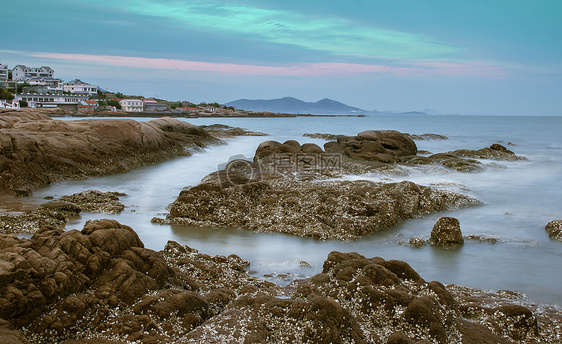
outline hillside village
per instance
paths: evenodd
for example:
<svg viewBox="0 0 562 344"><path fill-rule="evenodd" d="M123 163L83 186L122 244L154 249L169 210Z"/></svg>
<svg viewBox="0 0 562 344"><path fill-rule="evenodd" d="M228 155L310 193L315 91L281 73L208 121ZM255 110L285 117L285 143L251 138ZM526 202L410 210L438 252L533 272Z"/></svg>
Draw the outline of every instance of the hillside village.
<svg viewBox="0 0 562 344"><path fill-rule="evenodd" d="M0 63L0 108L19 109L23 107L38 108L62 108L66 113L78 116L120 116L124 115L151 116L169 115L190 117L211 116L234 116L269 115L264 113L254 113L250 111L239 110L216 103L204 103L196 104L185 101L170 101L159 99L146 98L141 96L126 96L119 92L113 93L102 89L98 86L77 79L66 82L59 78L55 77L55 72L50 66L32 67L17 65L11 69L6 65Z"/></svg>

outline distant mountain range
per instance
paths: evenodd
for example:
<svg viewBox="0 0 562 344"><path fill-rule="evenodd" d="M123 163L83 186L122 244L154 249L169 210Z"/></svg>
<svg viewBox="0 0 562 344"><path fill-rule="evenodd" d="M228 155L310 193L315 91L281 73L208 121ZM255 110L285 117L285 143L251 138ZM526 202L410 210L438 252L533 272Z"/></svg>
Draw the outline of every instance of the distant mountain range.
<svg viewBox="0 0 562 344"><path fill-rule="evenodd" d="M291 97L285 97L280 99L262 100L256 100L242 99L226 103L225 105L249 111L260 112L275 112L284 113L307 114L365 114L376 113L376 111L369 111L354 107L348 106L340 102L326 98L316 102L307 102Z"/></svg>
<svg viewBox="0 0 562 344"><path fill-rule="evenodd" d="M266 100L258 100L240 99L225 104L225 105L249 111L260 112L274 112L281 113L304 114L356 114L356 115L365 114L389 113L396 114L416 114L425 115L425 112L405 112L401 113L395 112L384 112L364 110L356 107L348 106L340 102L326 98L316 102L306 102L293 97L283 97L285 98Z"/></svg>

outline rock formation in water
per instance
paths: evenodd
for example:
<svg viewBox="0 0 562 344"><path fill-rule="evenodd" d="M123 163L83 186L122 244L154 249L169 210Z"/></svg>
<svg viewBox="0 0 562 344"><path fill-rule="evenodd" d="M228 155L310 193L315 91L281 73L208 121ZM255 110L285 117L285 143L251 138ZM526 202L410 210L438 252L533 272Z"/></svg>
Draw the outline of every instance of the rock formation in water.
<svg viewBox="0 0 562 344"><path fill-rule="evenodd" d="M42 110L29 109L18 111L0 111L0 193L12 193L29 194L29 190L34 190L68 178L78 178L124 172L149 164L160 162L177 156L188 155L186 147L200 147L213 142L219 142L205 131L197 126L171 118L162 118L145 122L139 122L128 119L89 119L73 121L54 120L43 114Z"/></svg>
<svg viewBox="0 0 562 344"><path fill-rule="evenodd" d="M43 226L48 225L63 229L69 218L78 216L82 212L92 212L110 214L116 214L121 212L125 207L119 200L119 196L125 196L125 194L116 192L102 192L95 190L90 190L70 195L63 196L56 200L51 200L40 205L37 210L32 210L21 213L9 213L0 215L0 233L35 233Z"/></svg>
<svg viewBox="0 0 562 344"><path fill-rule="evenodd" d="M257 231L271 231L325 240L345 240L356 239L396 225L408 219L430 213L476 205L481 203L472 197L447 191L438 190L406 181L398 183L379 183L368 181L328 181L300 180L292 178L275 178L252 180L237 172L220 171L207 178L199 185L183 191L171 205L166 219L153 219L153 222L208 227L237 227Z"/></svg>
<svg viewBox="0 0 562 344"><path fill-rule="evenodd" d="M464 244L464 238L463 238L458 219L451 217L441 217L436 223L433 228L429 242L434 246L439 246L447 248L452 248L457 247Z"/></svg>
<svg viewBox="0 0 562 344"><path fill-rule="evenodd" d="M146 249L133 229L111 220L98 220L87 223L83 230L64 231L46 226L28 240L0 233L0 338L11 343L118 343L129 342L148 343L342 343L461 343L534 343L539 340L559 344L560 312L543 308L539 313L494 293L493 306L480 299L484 293L457 286L447 287L438 282L427 282L405 262L380 258L366 258L356 253L331 252L324 263L322 272L309 279L298 280L283 288L248 275L243 268L250 263L235 255L213 257L170 241L161 252Z"/></svg>
<svg viewBox="0 0 562 344"><path fill-rule="evenodd" d="M417 151L417 147L413 140L406 135L394 130L368 130L360 133L356 136L338 136L336 142L329 142L324 145L326 152L343 154L353 160L368 161L374 161L386 163L397 162L399 157L406 156L416 155Z"/></svg>
<svg viewBox="0 0 562 344"><path fill-rule="evenodd" d="M237 136L269 136L266 133L250 131L242 128L229 126L222 124L213 124L211 125L201 125L200 127L202 128L215 138L229 138Z"/></svg>
<svg viewBox="0 0 562 344"><path fill-rule="evenodd" d="M550 239L556 240L562 242L562 220L555 220L550 222L545 226L545 227Z"/></svg>
<svg viewBox="0 0 562 344"><path fill-rule="evenodd" d="M403 163L415 165L428 165L437 164L461 172L478 172L483 170L485 166L476 159L485 159L507 161L526 160L526 158L518 156L500 144L493 144L489 147L478 150L461 149L444 153L426 154L430 156L421 156L417 154L429 152L418 152L414 140L443 140L448 138L442 135L434 134L413 135L392 130L367 130L355 136L350 136L327 134L304 134L304 136L329 140L324 146L326 152L341 154L344 159L349 159L372 168L379 168L395 163ZM266 157L268 150L261 152L260 158ZM276 147L274 143L270 141L267 146ZM350 170L348 164L344 166L344 170ZM279 150L274 153L281 153Z"/></svg>

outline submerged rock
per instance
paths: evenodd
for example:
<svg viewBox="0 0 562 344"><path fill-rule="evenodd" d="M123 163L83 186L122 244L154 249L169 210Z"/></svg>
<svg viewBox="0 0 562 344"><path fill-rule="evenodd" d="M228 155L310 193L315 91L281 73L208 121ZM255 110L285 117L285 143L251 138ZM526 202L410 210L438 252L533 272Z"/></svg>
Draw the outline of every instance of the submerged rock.
<svg viewBox="0 0 562 344"><path fill-rule="evenodd" d="M307 137L321 139L332 141L337 140L337 137L341 135L337 135L325 133L306 133L302 135L305 137Z"/></svg>
<svg viewBox="0 0 562 344"><path fill-rule="evenodd" d="M40 205L37 210L20 213L10 213L0 215L0 233L36 233L42 226L49 225L58 228L63 228L70 218L77 216L82 212L95 212L111 214L116 214L120 212L124 209L124 205L119 202L119 197L126 195L118 192L102 192L95 190L90 190L62 197L56 200L51 200Z"/></svg>
<svg viewBox="0 0 562 344"><path fill-rule="evenodd" d="M431 245L435 246L439 246L448 248L452 248L457 247L464 244L464 239L461 232L460 225L459 221L455 218L449 217L441 217L436 223L433 228L429 241Z"/></svg>
<svg viewBox="0 0 562 344"><path fill-rule="evenodd" d="M410 246L418 248L419 247L427 246L426 245L426 241L418 237L411 237L409 241Z"/></svg>
<svg viewBox="0 0 562 344"><path fill-rule="evenodd" d="M236 127L232 127L227 125L219 124L215 124L211 125L205 125L199 126L202 128L208 133L214 137L219 138L226 138L238 136L268 136L269 134L258 132L250 131L242 128Z"/></svg>
<svg viewBox="0 0 562 344"><path fill-rule="evenodd" d="M416 140L446 140L450 139L446 136L437 134L429 133L427 133L425 134L418 135L414 134L408 134L411 139Z"/></svg>
<svg viewBox="0 0 562 344"><path fill-rule="evenodd" d="M562 241L562 220L555 220L550 222L545 226L545 230L546 230L550 238L551 239L559 241Z"/></svg>
<svg viewBox="0 0 562 344"><path fill-rule="evenodd" d="M452 155L460 157L470 158L477 159L491 159L496 160L509 161L526 160L526 158L515 155L515 153L509 150L505 147L499 144L493 144L489 147L478 150L469 150L465 149L457 150L451 152L445 153Z"/></svg>
<svg viewBox="0 0 562 344"><path fill-rule="evenodd" d="M119 196L126 196L126 194L117 192L102 192L95 190L89 190L83 192L72 194L74 195L63 196L59 198L59 201L68 202L78 205L83 212L91 212L111 214L117 214L124 210L125 206L119 201Z"/></svg>

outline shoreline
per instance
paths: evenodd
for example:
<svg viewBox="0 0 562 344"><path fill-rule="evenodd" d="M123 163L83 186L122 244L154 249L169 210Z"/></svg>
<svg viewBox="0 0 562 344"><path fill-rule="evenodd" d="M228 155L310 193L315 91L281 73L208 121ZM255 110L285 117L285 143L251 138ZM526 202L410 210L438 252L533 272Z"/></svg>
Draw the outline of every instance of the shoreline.
<svg viewBox="0 0 562 344"><path fill-rule="evenodd" d="M308 117L323 117L327 118L338 117L366 117L366 115L358 114L287 114L283 113L261 114L239 114L233 115L219 114L197 115L184 114L171 112L145 112L141 113L135 112L120 112L117 114L113 114L110 112L105 112L102 114L86 114L78 113L54 115L49 116L53 118L65 117L82 118L110 117L121 118L160 118L164 117L177 118L285 118Z"/></svg>
<svg viewBox="0 0 562 344"><path fill-rule="evenodd" d="M460 306L459 310L463 316L463 319L477 319L479 323L483 323L486 327L491 320L501 325L500 327L504 325L509 326L508 322L511 318L507 313L513 314L524 317L525 319L531 319L531 322L526 324L526 333L530 336L534 336L535 331L532 318L537 319L537 317L543 317L543 313L544 309L543 305L536 305L536 307L530 307L521 294L510 292L502 292L490 293L496 295L496 299L490 299L488 304L483 300L475 301L475 296L481 296L482 290L471 289L463 287L454 286L447 285L447 291L454 295ZM279 294L274 294L268 302L278 302L277 299L283 299L287 300L290 299L291 305L299 304L300 305L302 301L307 302L318 296L323 297L316 292L304 295L299 293L299 287L301 291L303 290L318 288L317 282L321 282L320 284L324 283L325 279L324 272L323 273L314 276L309 279L300 282L296 281L290 288L285 288L286 292ZM192 334L190 338L200 338L195 336L202 336L210 323L211 323L211 319L217 320L216 316L220 319L221 313L217 313L211 318L201 317L201 320L197 320L190 326L194 326L192 331L199 331ZM166 335L160 331L164 323L154 320L151 306L148 306L145 314L141 315L135 313L135 318L142 316L145 320L144 316L148 314L157 328L152 328L157 335ZM198 257L198 259L205 256L205 262L224 263L224 257L217 256L213 257L206 256L205 252L197 253L190 249L186 249L190 255ZM63 301L61 300L60 304L54 305L50 308L53 313L46 315L49 316L65 312L65 308L71 301L73 302L77 299L72 299L73 295ZM167 289L165 290L151 291L147 297L154 296L155 292L164 299L167 300L177 293L176 291L170 291ZM131 339L138 337L142 342L143 338L139 331L131 333L121 332L120 328L113 328L114 331L120 333L122 340L129 340L128 337L134 335ZM226 299L234 303L228 303L230 310L238 309L236 307L240 306L240 299L234 298ZM529 313L523 308L515 308L514 305L524 305L524 308L531 309L530 310L533 314L531 318L525 318L529 316ZM214 305L216 304L211 302L204 298L207 291L204 292L195 292L199 293L199 297L203 297L205 301L206 301ZM559 311L558 313L550 314L548 315L555 317L552 319L561 319ZM242 298L248 297L252 297L255 295L249 295L241 293L236 295ZM103 308L109 303L108 309L112 310L110 302L114 302L116 300L108 300L106 305L102 303ZM182 257L187 260L182 260L181 266L185 266L189 260L187 256ZM87 304L92 300L87 298L82 299L82 296L78 294L79 301L88 301ZM261 287L271 288L275 288L274 286L266 285L264 281L255 283L264 283ZM352 307L356 307L356 305L352 303L347 303L344 308ZM341 277L334 276L337 280L341 279L346 282L346 277L342 275ZM39 337L35 337L35 342L40 342L43 338ZM342 306L347 301L343 299L338 301ZM86 293L87 294L91 292L97 296L97 292L92 289L92 290ZM263 292L262 288L258 286L257 293ZM504 302L508 304L498 306L498 302ZM168 254L164 250L157 252L161 254ZM479 331L488 331L481 327L478 327ZM539 325L542 325L541 321L545 322L544 318L540 318L543 320L539 320ZM504 312L505 317L502 315L498 317L496 316L502 312ZM193 263L196 267L201 265L201 263ZM406 334L402 333L411 339L411 334ZM439 297L436 302L441 303L442 301ZM120 307L128 307L125 305L119 304ZM226 327L229 332L233 328ZM517 332L510 335L518 336ZM408 305L401 305L406 308L409 306L409 302ZM230 313L224 313L225 318ZM354 259L363 259L356 257L351 257ZM182 293L185 291L182 289L178 289ZM252 292L256 292L256 289L251 289ZM510 306L507 308L499 308L499 307ZM293 299L291 295L297 295ZM403 297L410 298L403 295L398 295ZM110 327L114 325L116 323L111 323ZM420 338L414 336L418 341ZM506 331L505 335L510 336ZM218 298L217 294L212 294L215 296ZM119 321L124 322L124 318ZM55 324L53 328L56 328L57 324ZM136 248L132 251L137 252ZM120 259L118 256L114 259ZM225 307L223 304L219 307ZM559 310L560 305L556 307ZM314 279L315 283L311 283ZM254 300L251 302L259 302ZM99 301L91 301L95 303ZM63 320L62 324L66 324ZM148 341L148 337L144 338ZM505 343L509 343L512 341L508 341ZM229 257L226 257L228 262ZM168 321L166 318L164 322ZM466 325L464 322L462 326ZM82 321L79 318L78 321ZM47 326L51 326L48 323ZM181 326L185 326L182 323ZM486 343L485 341L480 343ZM394 293L392 296L395 297Z"/></svg>

